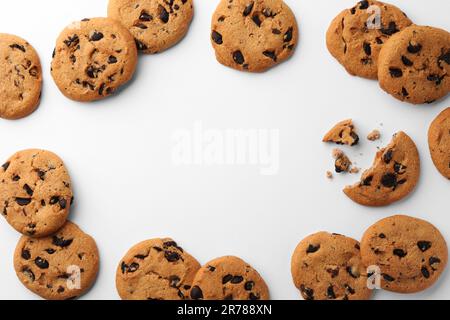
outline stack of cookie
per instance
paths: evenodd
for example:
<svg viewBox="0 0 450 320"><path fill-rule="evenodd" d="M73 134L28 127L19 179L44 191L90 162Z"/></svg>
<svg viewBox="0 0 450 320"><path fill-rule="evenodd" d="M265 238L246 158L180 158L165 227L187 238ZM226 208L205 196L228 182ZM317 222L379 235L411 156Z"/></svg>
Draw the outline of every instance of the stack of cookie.
<svg viewBox="0 0 450 320"><path fill-rule="evenodd" d="M365 300L371 297L373 289L383 289L400 293L415 293L431 287L438 279L445 269L448 259L448 250L445 240L437 228L426 221L406 216L397 215L379 221L366 230L360 242L342 235L320 232L309 236L301 241L296 248L292 257L291 268L294 283L305 300Z"/></svg>
<svg viewBox="0 0 450 320"><path fill-rule="evenodd" d="M73 200L70 176L61 159L50 151L32 149L18 152L8 159L0 169L0 203L1 213L12 227L23 235L16 247L14 258L14 266L19 280L30 290L46 299L65 299L78 297L91 287L96 277L98 271L99 257L95 241L67 219Z"/></svg>
<svg viewBox="0 0 450 320"><path fill-rule="evenodd" d="M239 258L232 256L227 256L215 259L201 267L197 260L189 254L174 241L168 237L163 239L153 239L141 242L130 249L123 258L119 264L116 275L116 287L121 298L125 300L184 300L188 299L199 300L269 300L269 290L261 276L248 264Z"/></svg>
<svg viewBox="0 0 450 320"><path fill-rule="evenodd" d="M330 52L346 69L350 74L370 79L378 79L382 89L399 100L415 104L431 103L446 96L450 91L450 80L448 76L450 72L450 33L444 30L432 27L415 25L399 8L389 4L373 0L365 0L358 3L353 7L342 11L332 22L327 33L327 46Z"/></svg>

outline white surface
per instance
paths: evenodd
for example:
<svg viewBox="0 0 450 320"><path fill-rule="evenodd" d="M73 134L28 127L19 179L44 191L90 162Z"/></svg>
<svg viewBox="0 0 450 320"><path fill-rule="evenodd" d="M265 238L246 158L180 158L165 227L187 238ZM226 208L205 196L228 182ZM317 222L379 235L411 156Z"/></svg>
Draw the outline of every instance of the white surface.
<svg viewBox="0 0 450 320"><path fill-rule="evenodd" d="M297 243L311 233L324 230L345 234L359 239L365 229L380 218L400 213L424 218L435 224L450 241L449 184L432 165L427 146L427 132L430 122L449 102L449 98L431 106L413 106L396 101L378 88L378 83L349 76L326 50L325 33L331 20L343 9L354 4L354 0L336 1L286 0L297 16L301 33L301 41L293 59L263 74L249 74L233 71L217 63L210 42L210 19L218 0L196 0L196 14L188 36L177 46L162 54L141 57L134 81L113 98L90 104L75 103L63 97L52 80L49 70L54 42L61 30L72 21L106 14L107 0L28 0L2 1L0 13L0 31L22 36L36 48L42 59L45 83L41 106L32 116L19 121L0 121L0 159L5 159L18 150L34 147L52 150L63 158L72 176L76 203L70 218L96 239L101 253L101 268L97 283L84 299L116 299L115 271L120 259L130 247L141 240L161 236L170 236L203 263L213 258L229 254L240 256L253 265L267 281L274 299L299 299L299 294L291 282L290 257ZM370 165L377 147L386 145L395 131L404 130L414 139L419 149L423 166L420 183L412 196L391 206L377 209L361 207L350 201L341 191L343 186L357 181L359 176L338 177L331 182L325 178L325 172L334 166L330 154L334 146L321 143L322 135L336 122L350 117L354 119L362 138L361 147L344 149L363 169ZM172 135L180 129L191 130L198 120L207 129L280 129L280 164L278 174L264 177L256 166L174 166L171 157L173 144ZM0 299L28 299L35 298L16 278L13 268L13 251L19 236L2 218L0 224ZM450 30L450 2L439 0L419 0L401 1L390 1L398 5L418 24L427 24ZM416 295L400 295L378 291L376 299L435 298L450 298L450 278L447 271L434 288ZM374 128L382 129L383 140L369 143L364 137Z"/></svg>

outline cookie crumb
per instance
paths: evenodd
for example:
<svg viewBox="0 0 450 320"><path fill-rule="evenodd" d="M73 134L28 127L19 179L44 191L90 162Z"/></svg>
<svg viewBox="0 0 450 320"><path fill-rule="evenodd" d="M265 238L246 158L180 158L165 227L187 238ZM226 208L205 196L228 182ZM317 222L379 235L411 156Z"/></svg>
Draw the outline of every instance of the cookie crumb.
<svg viewBox="0 0 450 320"><path fill-rule="evenodd" d="M367 139L370 141L375 141L380 139L381 135L380 131L376 129L374 130L368 134Z"/></svg>
<svg viewBox="0 0 450 320"><path fill-rule="evenodd" d="M326 177L331 180L332 178L333 180L333 175L331 171L327 171L326 173Z"/></svg>
<svg viewBox="0 0 450 320"><path fill-rule="evenodd" d="M333 150L332 155L335 160L335 170L337 173L348 172L349 172L352 163L350 160L341 149L336 148L334 149Z"/></svg>
<svg viewBox="0 0 450 320"><path fill-rule="evenodd" d="M341 149L337 148L335 148L334 150L333 148L332 155L334 159L336 159L342 157L344 155L345 155L343 151Z"/></svg>
<svg viewBox="0 0 450 320"><path fill-rule="evenodd" d="M360 168L356 167L352 167L349 172L352 174L356 174L360 172Z"/></svg>

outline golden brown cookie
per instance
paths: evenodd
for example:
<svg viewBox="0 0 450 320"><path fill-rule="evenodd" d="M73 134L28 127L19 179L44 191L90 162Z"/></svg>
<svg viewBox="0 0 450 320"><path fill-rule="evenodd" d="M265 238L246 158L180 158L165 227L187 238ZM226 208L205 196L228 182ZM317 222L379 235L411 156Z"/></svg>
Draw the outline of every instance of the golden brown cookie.
<svg viewBox="0 0 450 320"><path fill-rule="evenodd" d="M61 33L57 40L52 63L52 76L59 89L66 97L78 101L90 101L102 99L111 94L131 79L135 71L137 60L137 48L133 37L128 30L115 20L108 18L94 18L72 23Z"/></svg>
<svg viewBox="0 0 450 320"><path fill-rule="evenodd" d="M389 4L377 1L360 1L353 8L342 11L332 22L327 32L326 40L328 49L333 56L343 65L350 74L371 79L376 79L378 72L378 58L381 49L391 36L401 30L408 26L412 23L408 17L398 8Z"/></svg>
<svg viewBox="0 0 450 320"><path fill-rule="evenodd" d="M415 144L408 135L403 132L398 132L387 147L380 150L377 153L372 167L363 173L360 181L352 186L348 186L344 189L344 193L352 200L362 205L369 206L385 206L400 200L408 195L415 187L418 181L420 173L420 161L418 151Z"/></svg>
<svg viewBox="0 0 450 320"><path fill-rule="evenodd" d="M132 34L135 38L138 50L147 53L157 53L169 48L177 43L184 37L188 30L194 14L193 0L110 0L108 8L108 16L122 23Z"/></svg>
<svg viewBox="0 0 450 320"><path fill-rule="evenodd" d="M121 298L125 300L180 300L189 299L189 293L194 277L200 266L196 259L183 250L176 242L169 238L163 239L153 239L142 242L131 248L126 254L119 264L116 275L116 287Z"/></svg>
<svg viewBox="0 0 450 320"><path fill-rule="evenodd" d="M254 72L261 72L288 59L293 53L298 41L298 29L295 17L290 8L281 0L221 0L212 18L212 24L211 41L216 53L217 60L224 65L239 70Z"/></svg>
<svg viewBox="0 0 450 320"><path fill-rule="evenodd" d="M14 267L20 281L30 290L45 299L54 300L59 300L72 299L78 297L87 291L91 287L95 280L98 272L99 264L99 256L97 247L93 238L86 234L76 225L68 221L56 234L46 237L37 239L26 236L22 236L17 245L14 256Z"/></svg>
<svg viewBox="0 0 450 320"><path fill-rule="evenodd" d="M35 237L43 237L55 232L64 225L67 218L73 197L70 177L61 159L50 151L31 149L18 152L6 161L0 169L0 206L1 212L11 226L24 235Z"/></svg>
<svg viewBox="0 0 450 320"><path fill-rule="evenodd" d="M13 35L5 34L0 33L0 117L7 119L17 119L22 118L30 114L38 107L41 95L42 79L42 73L40 60L38 55L34 48L25 40Z"/></svg>
<svg viewBox="0 0 450 320"><path fill-rule="evenodd" d="M198 272L194 280L190 295L193 300L269 300L269 291L265 282L255 269L239 258L232 256L225 256L211 261L202 267Z"/></svg>
<svg viewBox="0 0 450 320"><path fill-rule="evenodd" d="M380 268L381 284L382 288L391 291L403 293L412 293L424 290L433 285L445 269L448 258L448 250L445 240L437 228L426 221L406 216L396 215L379 221L373 225L365 232L361 241L361 253L363 262L368 266L376 266Z"/></svg>
<svg viewBox="0 0 450 320"><path fill-rule="evenodd" d="M295 286L299 289L304 299L309 300L364 300L369 299L372 293L367 286L366 268L361 261L360 248L359 242L355 240L341 235L324 232L320 232L309 236L302 240L295 249L291 262L291 272Z"/></svg>
<svg viewBox="0 0 450 320"><path fill-rule="evenodd" d="M429 129L428 134L428 139L429 147L432 159L436 167L442 175L448 179L450 179L450 108L447 108L443 111L442 111L432 123Z"/></svg>
<svg viewBox="0 0 450 320"><path fill-rule="evenodd" d="M348 145L352 146L357 145L359 141L359 137L355 131L355 127L351 119L347 119L340 122L335 125L324 137L322 141L325 142L333 142L340 145Z"/></svg>
<svg viewBox="0 0 450 320"><path fill-rule="evenodd" d="M446 96L450 90L450 33L441 29L430 27L413 25L394 35L381 51L379 58L379 66L378 75L381 88L399 100L415 104L431 103Z"/></svg>

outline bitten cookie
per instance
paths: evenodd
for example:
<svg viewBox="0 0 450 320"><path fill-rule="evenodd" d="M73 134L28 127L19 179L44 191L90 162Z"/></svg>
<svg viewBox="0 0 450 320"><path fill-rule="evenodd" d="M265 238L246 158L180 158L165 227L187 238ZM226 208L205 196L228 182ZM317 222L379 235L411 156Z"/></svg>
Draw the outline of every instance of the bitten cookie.
<svg viewBox="0 0 450 320"><path fill-rule="evenodd" d="M108 8L108 16L122 23L132 34L135 38L138 50L147 53L155 53L160 52L176 44L184 37L188 30L193 17L193 0L110 0Z"/></svg>
<svg viewBox="0 0 450 320"><path fill-rule="evenodd" d="M56 234L48 237L37 239L24 236L20 239L15 251L14 258L14 267L20 281L30 290L45 299L54 300L59 300L72 299L78 297L87 291L91 287L95 280L98 272L99 264L99 256L97 247L93 238L86 234L76 225L68 221Z"/></svg>
<svg viewBox="0 0 450 320"><path fill-rule="evenodd" d="M361 253L363 262L367 265L379 266L381 273L381 288L391 291L403 293L412 293L424 290L433 285L445 269L448 258L448 251L446 243L438 229L426 221L406 216L396 215L379 221L373 225L365 232L361 241Z"/></svg>
<svg viewBox="0 0 450 320"><path fill-rule="evenodd" d="M194 277L200 266L196 259L187 253L170 238L163 239L153 239L142 242L131 248L119 264L116 275L116 287L121 298L125 300L180 300L189 299L189 293Z"/></svg>
<svg viewBox="0 0 450 320"><path fill-rule="evenodd" d="M30 114L38 107L41 95L42 79L42 73L40 60L34 48L26 41L14 35L4 34L0 33L0 117L7 119L17 119L22 118Z"/></svg>
<svg viewBox="0 0 450 320"><path fill-rule="evenodd" d="M348 186L344 189L344 193L352 200L362 205L369 206L386 206L407 196L415 187L418 181L420 173L420 161L418 151L415 144L408 135L403 132L398 132L387 147L380 150L377 153L372 167L363 173L360 182L352 186Z"/></svg>
<svg viewBox="0 0 450 320"><path fill-rule="evenodd" d="M447 95L450 90L450 33L441 29L423 26L414 25L407 28L392 37L390 41L384 46L380 53L378 75L381 88L399 100L415 104L431 103Z"/></svg>
<svg viewBox="0 0 450 320"><path fill-rule="evenodd" d="M198 272L194 280L190 295L193 300L269 300L269 291L267 285L257 271L241 259L233 256L225 256L211 261L202 267Z"/></svg>
<svg viewBox="0 0 450 320"><path fill-rule="evenodd" d="M255 72L261 72L287 59L292 55L298 39L298 29L295 17L290 8L282 0L221 0L212 18L212 44L215 50L217 60L224 65L239 70Z"/></svg>
<svg viewBox="0 0 450 320"><path fill-rule="evenodd" d="M292 257L291 266L292 277L295 285L299 290L304 299L309 300L364 300L369 299L372 293L367 287L366 269L361 261L359 242L355 240L341 235L324 232L320 232L309 236L301 241L296 248Z"/></svg>
<svg viewBox="0 0 450 320"><path fill-rule="evenodd" d="M327 32L326 40L328 49L333 56L343 65L350 74L371 79L376 79L378 72L378 58L381 49L391 36L401 30L408 26L412 23L408 17L398 8L392 5L377 1L361 1L352 8L342 11L332 22Z"/></svg>
<svg viewBox="0 0 450 320"><path fill-rule="evenodd" d="M429 129L428 134L428 139L429 147L432 159L436 167L443 176L450 179L450 108L447 108L443 111L442 111L432 123Z"/></svg>
<svg viewBox="0 0 450 320"><path fill-rule="evenodd" d="M50 151L31 149L18 152L6 161L0 169L0 204L1 212L11 226L24 235L35 237L43 237L55 232L64 225L67 218L73 197L70 177L61 159Z"/></svg>
<svg viewBox="0 0 450 320"><path fill-rule="evenodd" d="M56 47L53 55L52 68L51 72L54 80L58 87L65 96L76 101L91 101L101 99L111 94L121 86L130 80L134 74L137 62L137 48L133 37L128 30L115 20L108 18L94 18L72 23L62 32L57 40Z"/></svg>
<svg viewBox="0 0 450 320"><path fill-rule="evenodd" d="M333 142L340 145L348 145L353 146L358 144L359 140L359 136L355 133L355 128L351 119L346 120L342 121L335 125L324 137L322 141L325 142Z"/></svg>

